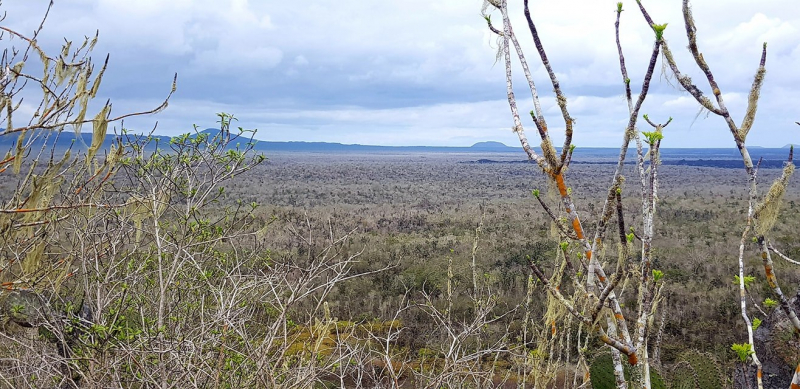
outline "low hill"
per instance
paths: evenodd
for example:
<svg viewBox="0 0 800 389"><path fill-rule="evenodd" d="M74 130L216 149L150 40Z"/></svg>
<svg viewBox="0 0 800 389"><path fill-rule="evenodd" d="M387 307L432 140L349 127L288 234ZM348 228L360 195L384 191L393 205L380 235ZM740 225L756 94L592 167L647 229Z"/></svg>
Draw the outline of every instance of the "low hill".
<svg viewBox="0 0 800 389"><path fill-rule="evenodd" d="M508 146L503 143L494 141L486 141L484 142L480 142L476 143L471 146L472 149L490 149L494 150L501 149L514 149Z"/></svg>

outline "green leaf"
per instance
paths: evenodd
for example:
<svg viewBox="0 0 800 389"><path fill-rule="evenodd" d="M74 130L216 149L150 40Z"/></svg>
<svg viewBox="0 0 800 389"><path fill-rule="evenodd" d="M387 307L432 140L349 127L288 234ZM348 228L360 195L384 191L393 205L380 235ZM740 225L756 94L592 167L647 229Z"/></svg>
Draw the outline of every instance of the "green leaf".
<svg viewBox="0 0 800 389"><path fill-rule="evenodd" d="M751 284L757 279L753 276L745 276L744 279L744 284L745 288L749 288L750 284ZM734 284L740 284L740 277L737 275L735 275L735 279Z"/></svg>
<svg viewBox="0 0 800 389"><path fill-rule="evenodd" d="M745 343L741 344L737 343L731 346L731 349L736 353L739 358L741 362L745 362L750 355L754 354L752 347L749 343Z"/></svg>
<svg viewBox="0 0 800 389"><path fill-rule="evenodd" d="M655 32L657 41L661 41L663 37L663 33L666 28L668 24L669 23L665 23L663 24L653 24L652 28Z"/></svg>
<svg viewBox="0 0 800 389"><path fill-rule="evenodd" d="M764 305L768 308L773 308L777 306L778 304L778 302L770 298L766 298L764 301Z"/></svg>
<svg viewBox="0 0 800 389"><path fill-rule="evenodd" d="M662 279L664 275L663 271L655 269L652 270L652 271L654 282L657 282Z"/></svg>
<svg viewBox="0 0 800 389"><path fill-rule="evenodd" d="M652 132L642 132L643 136L644 135L648 142L651 146L663 139L663 134L659 131L654 131Z"/></svg>

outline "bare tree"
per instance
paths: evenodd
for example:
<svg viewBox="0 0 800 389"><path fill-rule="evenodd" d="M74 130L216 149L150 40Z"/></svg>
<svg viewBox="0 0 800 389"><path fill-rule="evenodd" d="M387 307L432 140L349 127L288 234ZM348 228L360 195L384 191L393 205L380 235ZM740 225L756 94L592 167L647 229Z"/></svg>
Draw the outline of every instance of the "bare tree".
<svg viewBox="0 0 800 389"><path fill-rule="evenodd" d="M756 380L759 388L763 388L762 375L762 365L758 358L753 337L753 324L747 312L746 291L744 267L748 237L755 242L764 267L764 273L769 285L796 332L800 332L800 321L778 283L771 254L775 253L784 258L771 244L768 237L780 214L780 209L787 184L794 171L793 156L793 146L789 151L788 158L781 175L771 186L765 196L760 196L758 188L758 163L754 163L746 144L747 137L755 121L761 90L766 74L767 43L763 43L762 52L748 97L748 104L743 118L738 125L726 106L723 94L710 67L703 57L697 43L697 30L688 0L683 0L682 7L685 30L689 43L688 48L696 64L705 76L714 97L714 102L687 76L682 74L668 46L664 45L664 58L680 86L686 91L706 110L724 120L741 155L748 182L748 205L746 227L742 233L738 251L740 303L742 317L747 330L750 359L757 369ZM794 375L792 387L800 382L800 365ZM639 2L643 14L650 25L654 23Z"/></svg>
<svg viewBox="0 0 800 389"><path fill-rule="evenodd" d="M530 264L534 274L567 309L612 349L618 388L627 387L619 354L624 354L632 367L634 386L650 387L650 377L647 339L652 315L660 297L659 277L654 275L651 263L651 255L658 184L658 152L663 135L661 130L670 123L656 124L647 119L654 131L644 133L649 151L645 152L637 127L638 117L646 96L663 42L663 26L654 26L655 39L651 56L638 98L634 101L623 54L619 42L619 17L622 11L621 2L617 8L617 37L621 71L629 108L628 124L623 132L623 140L616 169L592 239L585 230L565 175L575 148L572 142L575 121L569 114L566 98L549 60L526 1L524 11L529 30L542 64L548 73L565 126L565 141L559 153L554 146L542 111L538 93L526 59L510 21L506 0L490 0L485 3L484 12L491 6L501 13L503 30L493 27L490 15L484 14L490 29L501 38L500 55L505 65L508 100L516 133L529 159L537 163L545 175L557 189L561 201L560 210L553 210L536 190L534 195L560 231L562 240L560 257L565 270L563 275L571 279L576 295L572 299L563 294L560 270L551 278L534 263ZM624 178L622 173L631 140L636 142L638 172L640 181L643 224L641 228L641 263L630 264L630 254L634 235L627 235L621 201ZM539 134L541 155L530 145L522 125L512 84L512 64L510 47L512 43L527 81L534 108L531 112L531 118ZM615 290L624 277L628 266L638 267L638 306L634 322L628 323ZM618 256L614 273L609 278L596 255L604 245L609 223L616 215L619 231ZM573 249L579 250L577 266L570 258L576 257ZM599 325L598 318L606 322L605 326Z"/></svg>
<svg viewBox="0 0 800 389"><path fill-rule="evenodd" d="M680 72L663 34L667 24L656 24L641 2L637 1L638 8L655 35L651 57L638 98L633 101L631 86L619 37L619 26L622 3L617 4L616 34L621 73L630 114L624 134L617 166L592 239L587 237L564 174L569 166L574 147L571 143L575 122L568 112L566 99L545 50L528 7L528 1L524 0L524 12L532 39L542 64L549 76L565 126L565 141L560 151L553 146L528 64L511 24L506 0L486 0L483 13L491 31L499 37L500 47L498 57L505 65L508 100L516 133L529 159L537 163L545 175L558 190L561 203L557 210L545 201L537 190L534 195L560 231L562 240L562 263L550 278L535 262L530 266L537 277L571 314L587 325L612 350L617 388L627 388L620 355L626 355L632 368L632 386L651 388L648 336L663 284L658 282L663 273L652 268L651 256L658 191L658 154L664 128L671 122L671 118L663 124L654 123L646 114L641 117L655 130L638 134L637 121L660 53L682 88L691 94L703 108L724 119L742 156L749 181L749 207L746 228L742 235L739 251L739 280L742 316L748 329L749 357L757 367L757 382L761 389L761 365L754 351L753 326L747 313L745 295L744 253L748 238L752 236L763 261L767 280L794 328L800 332L800 321L778 285L771 257L772 253L785 257L772 247L767 236L779 214L779 206L793 168L791 151L781 177L777 179L763 199L758 196L757 179L758 165L753 163L745 144L746 137L754 122L758 100L765 73L766 45L750 92L747 110L740 126L735 123L725 105L722 93L697 46L696 29L687 0L683 0L683 11L690 52L707 79L717 103L712 102L689 78ZM623 166L631 140L635 141L639 179L641 186L641 226L628 236L621 205ZM512 83L511 45L527 80L532 99L531 118L541 138L540 154L530 144L524 132ZM618 208L619 256L614 274L610 279L595 255L604 244L608 223L614 215L614 204ZM637 310L633 317L621 309L615 290L627 273L625 267L633 267L639 273L635 288L638 294ZM570 297L563 292L561 267L567 270L562 273L570 278L578 297ZM641 262L630 263L631 244L636 240L641 244ZM502 18L502 28L496 28L486 10L490 8L498 10ZM573 246L580 250L578 266L571 262ZM605 317L605 328L597 321ZM800 381L796 372L794 381Z"/></svg>

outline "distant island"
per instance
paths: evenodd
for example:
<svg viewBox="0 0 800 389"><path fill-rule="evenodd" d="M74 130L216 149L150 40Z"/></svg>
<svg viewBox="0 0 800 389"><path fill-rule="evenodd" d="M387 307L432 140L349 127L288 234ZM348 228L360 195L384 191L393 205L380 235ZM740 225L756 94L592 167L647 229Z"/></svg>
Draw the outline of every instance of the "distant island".
<svg viewBox="0 0 800 389"><path fill-rule="evenodd" d="M479 142L472 145L471 148L476 149L512 149L514 148L508 146L503 143L495 141L487 141L483 142Z"/></svg>

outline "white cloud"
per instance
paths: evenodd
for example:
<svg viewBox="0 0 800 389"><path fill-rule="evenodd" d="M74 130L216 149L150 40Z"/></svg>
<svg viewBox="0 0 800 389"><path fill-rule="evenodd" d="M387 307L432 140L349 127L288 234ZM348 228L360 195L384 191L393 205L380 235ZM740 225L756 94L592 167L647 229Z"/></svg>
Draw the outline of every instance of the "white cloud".
<svg viewBox="0 0 800 389"><path fill-rule="evenodd" d="M112 64L100 95L115 99L115 110L152 108L168 87L153 86L179 72L178 92L169 109L157 117L164 131L173 133L198 120L212 119L215 111L238 113L244 127L261 127L268 138L287 140L316 140L389 144L466 142L486 136L514 144L501 63L494 63L495 41L479 14L481 0L388 0L384 1L318 0L301 4L283 1L235 0L57 0L41 40L47 47L59 47L63 35L75 40L100 29L101 39L97 54L112 53ZM714 70L734 119L739 121L764 40L769 42L768 72L758 116L751 140L767 146L786 139L784 123L796 121L800 72L795 71L800 59L800 10L787 0L694 0L693 7L701 49ZM571 113L579 122L575 140L583 144L616 147L619 141L617 134L627 117L614 33L616 0L577 0L573 1L531 1L532 12L549 57L568 96ZM720 118L699 116L695 100L670 86L657 73L644 112L654 117L676 117L669 131L683 135L665 139L674 147L698 145L686 139L700 127L725 127ZM626 2L621 24L621 39L634 92L637 93L652 48L653 34L644 22L634 1ZM705 91L708 83L687 52L679 1L645 2L656 23L670 23L665 35L683 70ZM515 3L512 21L527 54L553 133L562 125L557 107L553 103L549 79L541 66L519 5ZM4 1L7 25L25 32L34 29L47 1ZM521 113L532 108L523 78L514 78ZM710 145L729 146L727 135L704 138ZM133 119L129 124L148 129L154 118Z"/></svg>

